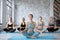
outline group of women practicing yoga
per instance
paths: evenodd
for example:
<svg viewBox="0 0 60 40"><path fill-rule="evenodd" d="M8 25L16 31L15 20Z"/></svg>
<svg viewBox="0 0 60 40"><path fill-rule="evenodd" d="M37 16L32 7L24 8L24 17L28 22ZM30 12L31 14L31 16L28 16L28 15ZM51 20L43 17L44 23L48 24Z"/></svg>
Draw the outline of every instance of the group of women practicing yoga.
<svg viewBox="0 0 60 40"><path fill-rule="evenodd" d="M50 17L50 20L46 29L44 29L44 22L42 21L42 17L40 15L38 23L34 22L33 19L33 15L31 14L29 14L29 22L27 22L26 24L25 19L23 16L22 21L19 28L17 28L18 31L22 32L23 35L27 37L34 38L38 37L40 33L44 32L47 28L48 32L54 32L58 30L60 28L56 28L56 23L54 22L54 18L52 17ZM7 23L7 27L3 29L5 30L3 31L10 32L15 32L16 29L14 28L14 23L12 22L12 18L9 18L9 22Z"/></svg>

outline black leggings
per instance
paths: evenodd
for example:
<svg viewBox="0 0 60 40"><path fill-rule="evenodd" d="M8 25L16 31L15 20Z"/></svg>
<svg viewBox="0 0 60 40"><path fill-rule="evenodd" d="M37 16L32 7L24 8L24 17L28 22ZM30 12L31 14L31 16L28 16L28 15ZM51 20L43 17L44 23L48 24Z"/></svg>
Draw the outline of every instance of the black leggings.
<svg viewBox="0 0 60 40"><path fill-rule="evenodd" d="M16 29L10 28L4 28L3 30L7 32L15 32Z"/></svg>
<svg viewBox="0 0 60 40"><path fill-rule="evenodd" d="M26 29L24 28L17 28L18 31L22 31Z"/></svg>
<svg viewBox="0 0 60 40"><path fill-rule="evenodd" d="M54 32L58 30L60 28L56 28L52 27L54 28L48 28L46 29L50 32Z"/></svg>

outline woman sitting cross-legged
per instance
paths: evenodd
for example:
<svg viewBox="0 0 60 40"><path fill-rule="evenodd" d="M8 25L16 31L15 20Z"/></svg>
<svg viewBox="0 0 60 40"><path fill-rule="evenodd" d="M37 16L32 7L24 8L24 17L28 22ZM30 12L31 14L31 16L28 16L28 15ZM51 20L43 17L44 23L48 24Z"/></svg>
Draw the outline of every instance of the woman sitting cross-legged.
<svg viewBox="0 0 60 40"><path fill-rule="evenodd" d="M13 21L12 23L12 18L9 18L9 20L7 24L6 28L3 29L4 31L9 32L15 32L14 25Z"/></svg>
<svg viewBox="0 0 60 40"><path fill-rule="evenodd" d="M21 33L28 38L35 38L39 36L40 32L37 31L36 21L35 23L33 20L33 15L31 14L29 14L29 21L26 26L26 29Z"/></svg>
<svg viewBox="0 0 60 40"><path fill-rule="evenodd" d="M38 27L37 28L38 30L37 31L41 33L45 31L47 29L45 28L44 27L44 23L41 16L40 15L39 20L37 24Z"/></svg>
<svg viewBox="0 0 60 40"><path fill-rule="evenodd" d="M22 21L19 28L16 29L19 31L24 31L26 27L26 25L25 18L23 16Z"/></svg>
<svg viewBox="0 0 60 40"><path fill-rule="evenodd" d="M47 30L50 32L54 32L58 30L60 28L56 28L56 23L54 22L54 18L52 17L50 17L50 21L49 21Z"/></svg>

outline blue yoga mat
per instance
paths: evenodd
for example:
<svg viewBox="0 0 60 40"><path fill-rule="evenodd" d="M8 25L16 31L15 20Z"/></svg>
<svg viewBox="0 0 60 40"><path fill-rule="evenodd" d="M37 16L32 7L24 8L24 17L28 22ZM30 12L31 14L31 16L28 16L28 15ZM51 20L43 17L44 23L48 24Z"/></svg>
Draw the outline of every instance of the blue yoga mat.
<svg viewBox="0 0 60 40"><path fill-rule="evenodd" d="M50 37L49 35L45 36L39 36L39 37L34 39L30 38L26 38L26 37L22 35L23 36L13 36L7 39L10 40L51 40L56 39L56 37L52 35Z"/></svg>
<svg viewBox="0 0 60 40"><path fill-rule="evenodd" d="M8 32L2 31L4 32L0 32L0 34L19 34L19 32ZM55 32L43 32L48 34L49 33L53 33L51 34L56 33L60 33L60 30L59 30Z"/></svg>
<svg viewBox="0 0 60 40"><path fill-rule="evenodd" d="M4 32L0 32L0 34L19 34L19 32L8 32L2 31Z"/></svg>
<svg viewBox="0 0 60 40"><path fill-rule="evenodd" d="M0 33L1 34L19 34L18 30L17 32L11 32L13 33L3 31L1 32ZM58 31L54 32L43 32L46 33L60 33L60 28Z"/></svg>

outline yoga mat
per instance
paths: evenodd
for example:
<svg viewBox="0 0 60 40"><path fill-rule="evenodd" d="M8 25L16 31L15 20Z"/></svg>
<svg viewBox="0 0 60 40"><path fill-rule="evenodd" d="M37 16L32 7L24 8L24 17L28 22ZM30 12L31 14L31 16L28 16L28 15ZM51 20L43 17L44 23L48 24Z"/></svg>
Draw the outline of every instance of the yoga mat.
<svg viewBox="0 0 60 40"><path fill-rule="evenodd" d="M0 32L0 34L19 34L19 32L8 32L2 31L4 32Z"/></svg>
<svg viewBox="0 0 60 40"><path fill-rule="evenodd" d="M1 34L15 34L13 33L19 34L19 31L11 32L7 32L3 31L1 32L0 33ZM53 33L51 34L56 33L60 33L60 28L58 31L54 32L42 32L45 33Z"/></svg>
<svg viewBox="0 0 60 40"><path fill-rule="evenodd" d="M52 40L56 39L56 37L52 35L48 36L50 35L43 36L40 36L37 38L32 39L34 38L26 38L26 37L22 35L20 36L13 36L7 39L10 40Z"/></svg>

